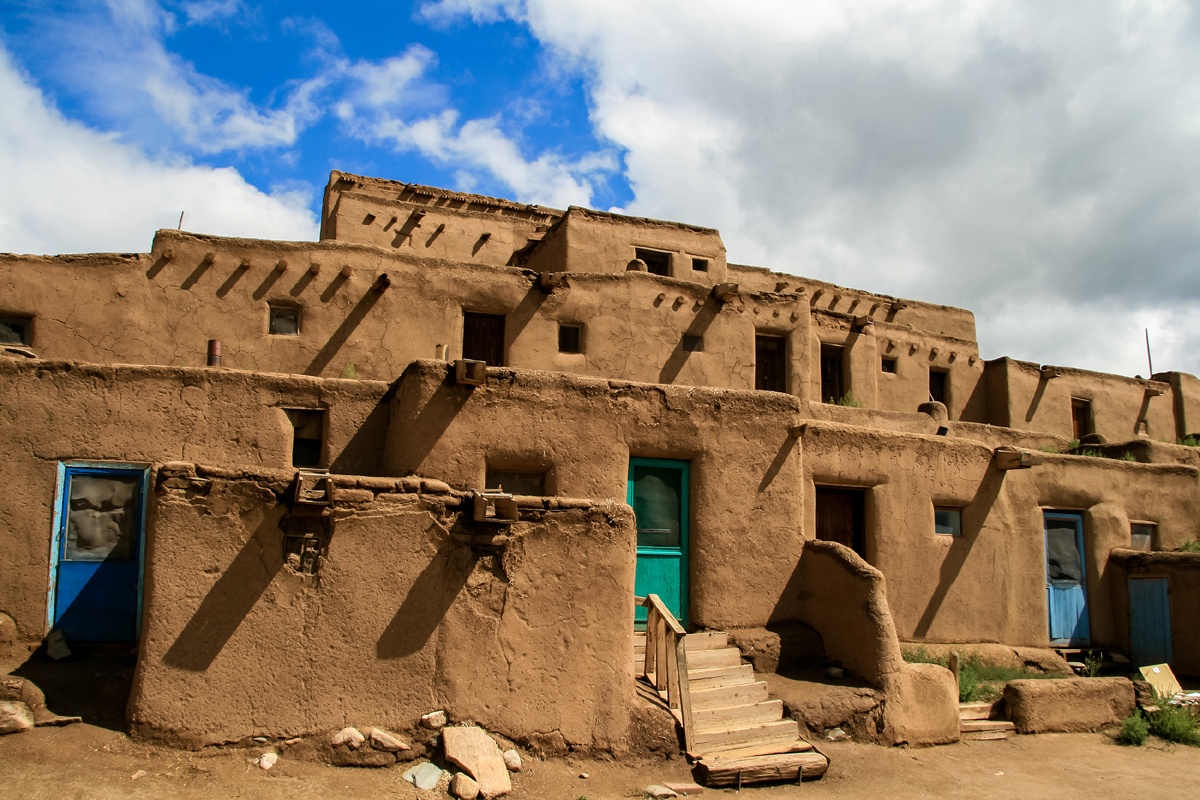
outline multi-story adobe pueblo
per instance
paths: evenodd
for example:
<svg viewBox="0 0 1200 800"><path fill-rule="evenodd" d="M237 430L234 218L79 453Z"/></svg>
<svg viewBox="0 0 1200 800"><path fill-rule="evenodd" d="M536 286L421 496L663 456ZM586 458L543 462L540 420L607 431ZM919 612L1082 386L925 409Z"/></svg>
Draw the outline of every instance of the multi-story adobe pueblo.
<svg viewBox="0 0 1200 800"><path fill-rule="evenodd" d="M314 733L368 718L401 727L433 707L542 747L622 748L636 699L629 667L636 598L656 594L687 630L806 627L805 647L879 690L878 740L932 742L957 738L952 678L899 659L899 642L994 643L1031 648L1098 649L1200 675L1200 644L1186 621L1200 619L1200 555L1174 551L1199 535L1200 449L1176 443L1200 428L1200 381L1174 371L1141 379L979 356L972 313L730 263L717 230L571 207L566 211L334 172L326 192L318 243L223 238L162 229L147 254L0 256L0 439L7 489L0 501L0 537L8 563L0 587L0 629L22 646L60 631L68 642L137 641L138 663L128 718L140 733L196 744Z"/></svg>

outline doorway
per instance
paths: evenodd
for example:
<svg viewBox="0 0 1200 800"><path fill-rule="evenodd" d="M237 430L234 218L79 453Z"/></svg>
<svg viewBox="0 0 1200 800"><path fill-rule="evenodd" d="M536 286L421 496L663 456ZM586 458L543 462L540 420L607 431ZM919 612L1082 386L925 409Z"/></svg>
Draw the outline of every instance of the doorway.
<svg viewBox="0 0 1200 800"><path fill-rule="evenodd" d="M1082 513L1045 511L1044 516L1046 575L1050 641L1052 645L1072 647L1089 645L1090 641L1090 630L1087 600Z"/></svg>
<svg viewBox="0 0 1200 800"><path fill-rule="evenodd" d="M821 344L820 353L821 400L825 403L837 403L846 397L843 367L844 361L845 349L840 346L825 344Z"/></svg>
<svg viewBox="0 0 1200 800"><path fill-rule="evenodd" d="M631 457L628 475L627 501L635 512L637 535L635 593L638 597L656 593L684 626L688 626L688 567L689 509L689 463L685 461ZM647 609L638 606L634 622L645 623Z"/></svg>
<svg viewBox="0 0 1200 800"><path fill-rule="evenodd" d="M816 539L837 542L850 548L865 560L865 489L817 486L815 499L816 525Z"/></svg>
<svg viewBox="0 0 1200 800"><path fill-rule="evenodd" d="M1129 600L1131 657L1135 667L1169 663L1172 657L1170 619L1169 583L1167 577L1152 577L1130 576L1128 583Z"/></svg>
<svg viewBox="0 0 1200 800"><path fill-rule="evenodd" d="M60 631L69 642L108 643L136 641L140 629L146 507L149 468L140 465L84 462L59 463L52 546L48 622L50 628Z"/></svg>
<svg viewBox="0 0 1200 800"><path fill-rule="evenodd" d="M499 315L464 311L463 340L462 351L464 359L483 361L490 366L504 366L505 315Z"/></svg>

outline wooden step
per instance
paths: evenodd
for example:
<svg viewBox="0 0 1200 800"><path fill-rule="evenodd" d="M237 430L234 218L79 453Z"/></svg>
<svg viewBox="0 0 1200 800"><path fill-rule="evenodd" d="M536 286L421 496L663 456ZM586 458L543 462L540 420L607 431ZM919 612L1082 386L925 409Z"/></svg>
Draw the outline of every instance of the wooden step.
<svg viewBox="0 0 1200 800"><path fill-rule="evenodd" d="M753 668L748 663L736 666L728 666L706 669L689 670L688 676L690 688L694 691L754 682Z"/></svg>
<svg viewBox="0 0 1200 800"><path fill-rule="evenodd" d="M710 751L706 754L702 753L689 752L689 757L694 761L704 758L742 758L794 752L807 752L814 749L811 744L801 739L791 740L777 739L779 740L765 740L761 742Z"/></svg>
<svg viewBox="0 0 1200 800"><path fill-rule="evenodd" d="M698 689L693 684L691 692L692 706L694 710L711 709L764 701L769 699L766 682L761 681L707 689Z"/></svg>
<svg viewBox="0 0 1200 800"><path fill-rule="evenodd" d="M984 720L994 718L996 710L997 703L989 702L975 702L971 703L959 703L959 716L960 720Z"/></svg>
<svg viewBox="0 0 1200 800"><path fill-rule="evenodd" d="M720 632L705 631L696 633L688 634L685 637L685 647L689 654L694 651L713 649L720 649L728 647L728 633Z"/></svg>
<svg viewBox="0 0 1200 800"><path fill-rule="evenodd" d="M996 730L994 731L964 731L960 733L960 740L967 741L1004 740L1009 738L1011 731L1003 730Z"/></svg>
<svg viewBox="0 0 1200 800"><path fill-rule="evenodd" d="M734 706L701 709L697 710L693 703L693 718L697 731L706 731L718 729L737 728L780 720L783 718L783 705L781 700L768 700L763 702L743 704Z"/></svg>
<svg viewBox="0 0 1200 800"><path fill-rule="evenodd" d="M806 780L816 780L823 776L828 768L828 760L824 755L814 752L802 752L738 758L706 758L700 761L696 769L697 780L705 786L716 787L773 782L794 782L799 778Z"/></svg>
<svg viewBox="0 0 1200 800"><path fill-rule="evenodd" d="M1015 730L1015 725L1011 721L1005 720L964 720L960 722L960 732L1003 731L1010 731Z"/></svg>
<svg viewBox="0 0 1200 800"><path fill-rule="evenodd" d="M742 663L740 651L735 648L723 648L721 649L704 649L693 651L688 649L687 658L689 671L727 666L736 666Z"/></svg>
<svg viewBox="0 0 1200 800"><path fill-rule="evenodd" d="M797 740L799 736L796 720L786 719L734 728L724 728L706 731L696 731L693 746L696 751L702 753L712 753L759 743L775 742L786 743Z"/></svg>

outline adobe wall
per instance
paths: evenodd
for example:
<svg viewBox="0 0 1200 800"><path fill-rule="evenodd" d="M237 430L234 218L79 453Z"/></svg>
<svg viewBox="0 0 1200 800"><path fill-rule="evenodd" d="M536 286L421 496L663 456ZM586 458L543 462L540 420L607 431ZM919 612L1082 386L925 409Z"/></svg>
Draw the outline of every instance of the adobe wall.
<svg viewBox="0 0 1200 800"><path fill-rule="evenodd" d="M1049 433L1073 439L1071 399L1076 398L1090 401L1094 430L1112 441L1126 441L1142 436L1157 440L1176 439L1173 403L1169 384L1062 367L1048 367L1041 369L1036 365L1007 358L987 362L988 380L993 393L990 415L994 424Z"/></svg>
<svg viewBox="0 0 1200 800"><path fill-rule="evenodd" d="M389 251L464 262L502 266L510 264L515 253L527 246L561 216L562 212L503 200L333 171L326 188L323 203L321 240L376 246Z"/></svg>
<svg viewBox="0 0 1200 800"><path fill-rule="evenodd" d="M704 628L746 627L795 616L780 600L798 559L803 538L800 451L787 430L801 404L785 394L646 385L546 373L490 370L486 387L453 385L447 365L424 360L411 365L396 385L385 467L391 474L434 474L458 489L482 487L488 462L510 469L541 470L552 464L557 495L625 500L630 456L682 459L691 463L691 622Z"/></svg>
<svg viewBox="0 0 1200 800"><path fill-rule="evenodd" d="M293 431L283 407L327 408L326 463L336 472L371 473L378 467L387 426L386 383L319 380L302 376L258 375L224 370L86 365L57 362L0 359L0 384L9 400L0 406L0 468L15 490L0 498L0 546L13 567L0 585L0 609L15 618L22 638L33 641L45 635L46 596L57 463L61 460L107 460L150 463L187 459L253 468L290 468Z"/></svg>
<svg viewBox="0 0 1200 800"><path fill-rule="evenodd" d="M636 257L635 248L645 248L670 254L670 277L709 287L726 281L726 260L725 249L718 231L693 225L606 213L572 206L566 213L556 232L566 238L566 261L563 269L570 272L621 274L627 271L630 263ZM697 270L692 267L694 257L707 262L705 270Z"/></svg>
<svg viewBox="0 0 1200 800"><path fill-rule="evenodd" d="M1192 434L1200 433L1200 380L1190 374L1179 372L1166 372L1153 375L1154 380L1167 382L1171 388L1171 395L1176 419L1175 439L1183 439Z"/></svg>
<svg viewBox="0 0 1200 800"><path fill-rule="evenodd" d="M488 528L462 521L459 496L415 489L421 482L348 480L334 487L330 537L317 576L301 574L285 559L281 523L288 515L286 474L238 475L177 464L162 469L157 486L146 587L146 619L130 712L139 733L201 746L258 736L289 737L369 724L397 730L413 727L423 713L444 707L452 720L469 720L522 742L623 750L633 694L627 667L632 620L634 526L631 509L616 503L587 508L526 508L521 521L503 530L509 540L501 553L476 551L456 538Z"/></svg>
<svg viewBox="0 0 1200 800"><path fill-rule="evenodd" d="M1130 652L1129 598L1128 580L1131 575L1151 577L1164 577L1168 579L1172 657L1170 663L1174 672L1180 675L1200 677L1200 640L1195 633L1195 621L1200 619L1200 553L1164 552L1137 552L1126 549L1112 551L1109 561L1110 579L1112 590L1112 609L1116 638L1126 651Z"/></svg>

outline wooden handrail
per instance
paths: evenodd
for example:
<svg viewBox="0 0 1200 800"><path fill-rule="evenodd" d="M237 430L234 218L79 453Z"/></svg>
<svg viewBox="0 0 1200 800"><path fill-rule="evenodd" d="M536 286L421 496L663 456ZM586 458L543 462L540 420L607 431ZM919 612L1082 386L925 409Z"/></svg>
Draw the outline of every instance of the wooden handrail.
<svg viewBox="0 0 1200 800"><path fill-rule="evenodd" d="M688 677L686 646L686 631L657 594L650 594L644 598L635 598L638 605L647 609L645 658L643 664L643 675L649 679L653 674L653 684L677 718L684 732L685 749L693 751L694 729Z"/></svg>

